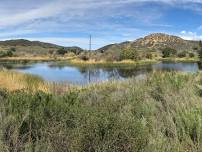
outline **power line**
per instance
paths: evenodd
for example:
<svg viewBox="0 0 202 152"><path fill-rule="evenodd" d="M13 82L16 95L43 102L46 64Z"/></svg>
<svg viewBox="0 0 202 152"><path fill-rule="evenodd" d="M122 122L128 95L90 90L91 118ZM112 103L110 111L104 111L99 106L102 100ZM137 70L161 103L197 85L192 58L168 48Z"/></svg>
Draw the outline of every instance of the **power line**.
<svg viewBox="0 0 202 152"><path fill-rule="evenodd" d="M90 37L89 42L89 60L91 56L92 42L92 36L90 34L90 36L89 39ZM88 71L90 72L88 72L89 74L89 84L91 81L91 74L90 67Z"/></svg>

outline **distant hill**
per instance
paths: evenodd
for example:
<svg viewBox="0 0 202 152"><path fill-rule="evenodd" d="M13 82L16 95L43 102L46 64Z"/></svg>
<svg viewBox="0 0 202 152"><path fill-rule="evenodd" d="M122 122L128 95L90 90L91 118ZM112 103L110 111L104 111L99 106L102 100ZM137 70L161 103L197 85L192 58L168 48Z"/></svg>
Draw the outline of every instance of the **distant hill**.
<svg viewBox="0 0 202 152"><path fill-rule="evenodd" d="M60 46L54 44L48 43L37 41L31 41L24 39L15 39L17 40L12 40L0 41L0 46L14 46L12 47L19 46L38 46L46 48L46 47L48 48L52 47L55 48L59 48Z"/></svg>
<svg viewBox="0 0 202 152"><path fill-rule="evenodd" d="M156 33L143 37L145 38L141 38L134 41L129 42L125 42L118 44L114 44L108 45L97 50L101 52L114 51L120 51L121 49L130 48L136 48L141 51L142 50L146 51L149 50L158 51L163 48L168 47L175 49L178 51L196 51L196 48L198 48L199 42L197 41L193 41L185 40L179 37L162 33Z"/></svg>
<svg viewBox="0 0 202 152"><path fill-rule="evenodd" d="M116 44L111 44L103 47L95 51L103 53L104 57L106 57L105 54L112 54L118 57L121 51L121 50L131 48L136 48L136 50L141 51L151 51L160 52L162 48L168 47L171 48L175 49L178 51L195 51L196 53L198 46L199 48L199 42L197 41L193 41L185 40L179 37L162 33L155 33L133 41L127 41L122 43ZM59 49L63 48L68 52L74 52L78 54L83 51L84 51L82 48L74 46L72 47L65 47L49 43L42 42L38 41L31 41L23 39L18 39L14 40L0 41L0 54L2 51L6 51L12 48L15 48L16 52L14 54L18 56L31 55L37 56L50 54L54 53Z"/></svg>
<svg viewBox="0 0 202 152"><path fill-rule="evenodd" d="M17 40L12 40L0 41L0 51L4 51L9 49L11 48L15 48L16 50L16 54L19 55L45 55L51 52L54 52L61 48L63 48L68 51L79 52L83 51L84 50L79 47L65 47L49 43L42 42L38 41L31 41L23 39L15 39Z"/></svg>

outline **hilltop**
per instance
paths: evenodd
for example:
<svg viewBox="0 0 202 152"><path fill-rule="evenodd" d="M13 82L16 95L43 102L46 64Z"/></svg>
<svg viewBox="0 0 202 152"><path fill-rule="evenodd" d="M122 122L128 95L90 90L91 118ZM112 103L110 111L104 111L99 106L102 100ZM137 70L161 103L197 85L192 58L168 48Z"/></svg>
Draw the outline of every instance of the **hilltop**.
<svg viewBox="0 0 202 152"><path fill-rule="evenodd" d="M195 51L198 46L198 41L193 41L185 40L177 36L170 35L162 33L155 33L136 40L135 41L119 43L120 44L114 44L108 45L97 50L101 52L102 52L114 50L118 50L128 48L135 48L139 50L149 50L158 51L163 48L168 47L175 49L179 51L188 51L186 50L193 51L191 50Z"/></svg>
<svg viewBox="0 0 202 152"><path fill-rule="evenodd" d="M12 40L0 41L0 52L3 52L10 49L15 49L15 55L19 56L26 55L39 55L37 56L43 55L52 54L58 50L62 48L67 51L76 52L80 52L84 50L79 47L74 46L72 47L67 47L61 46L54 44L37 41L31 41L24 39L15 39L17 40Z"/></svg>
<svg viewBox="0 0 202 152"><path fill-rule="evenodd" d="M85 61L89 60L93 60L97 62L100 61L111 61L109 62L117 61L128 60L127 59L135 61L151 59L165 58L167 57L180 58L184 58L189 57L193 59L198 56L199 45L199 41L193 41L185 40L177 36L160 33L155 33L133 41L128 41L117 44L111 44L103 47L92 52L90 56L88 51L86 51L79 47L74 46L72 47L65 47L49 43L42 42L38 41L31 41L23 39L0 41L0 57L22 57L26 56L30 58L37 57L47 57L53 59L57 57L70 57L76 59Z"/></svg>

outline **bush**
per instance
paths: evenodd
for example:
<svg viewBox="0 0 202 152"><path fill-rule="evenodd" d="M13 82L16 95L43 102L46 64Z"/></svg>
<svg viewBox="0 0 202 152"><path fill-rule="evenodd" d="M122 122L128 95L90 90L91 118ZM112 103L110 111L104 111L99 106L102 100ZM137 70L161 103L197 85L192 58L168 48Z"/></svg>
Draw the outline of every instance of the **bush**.
<svg viewBox="0 0 202 152"><path fill-rule="evenodd" d="M49 50L48 53L52 55L54 54L54 51L53 50Z"/></svg>
<svg viewBox="0 0 202 152"><path fill-rule="evenodd" d="M177 51L176 50L172 48L167 47L163 49L162 50L162 56L163 58L175 56L177 53Z"/></svg>
<svg viewBox="0 0 202 152"><path fill-rule="evenodd" d="M195 56L195 54L191 52L190 51L189 56L190 58L194 58Z"/></svg>
<svg viewBox="0 0 202 152"><path fill-rule="evenodd" d="M122 50L120 54L120 59L123 60L131 59L132 60L139 60L140 59L138 51L134 49L124 49L126 50Z"/></svg>
<svg viewBox="0 0 202 152"><path fill-rule="evenodd" d="M193 47L193 50L197 51L198 49L198 47Z"/></svg>
<svg viewBox="0 0 202 152"><path fill-rule="evenodd" d="M10 51L15 52L16 52L16 48L12 48L14 47L10 48Z"/></svg>
<svg viewBox="0 0 202 152"><path fill-rule="evenodd" d="M0 52L0 57L12 57L13 55L13 51L9 50L5 51Z"/></svg>
<svg viewBox="0 0 202 152"><path fill-rule="evenodd" d="M197 86L202 85L201 74L190 75L180 74L174 72L170 72L160 73L153 73L149 75L143 80L132 79L124 81L114 81L77 88L69 87L68 91L61 95L41 92L28 92L24 90L9 92L5 90L0 90L0 114L1 118L0 129L0 151L44 151L61 152L65 151L92 152L151 152L182 152L186 151L195 152L200 152L202 148L202 111L201 98L198 93L199 89Z"/></svg>
<svg viewBox="0 0 202 152"><path fill-rule="evenodd" d="M180 58L182 58L186 57L187 52L185 51L181 52L178 54L179 59Z"/></svg>
<svg viewBox="0 0 202 152"><path fill-rule="evenodd" d="M89 53L88 52L84 52L80 54L79 57L80 59L84 61L88 61L89 59Z"/></svg>
<svg viewBox="0 0 202 152"><path fill-rule="evenodd" d="M68 51L64 49L66 48L61 48L57 50L57 54L62 55L66 54L67 52Z"/></svg>
<svg viewBox="0 0 202 152"><path fill-rule="evenodd" d="M120 55L115 53L116 54L111 53L107 53L104 57L105 60L109 62L118 61L120 61Z"/></svg>
<svg viewBox="0 0 202 152"><path fill-rule="evenodd" d="M146 53L146 58L148 59L152 59L153 57L152 53Z"/></svg>

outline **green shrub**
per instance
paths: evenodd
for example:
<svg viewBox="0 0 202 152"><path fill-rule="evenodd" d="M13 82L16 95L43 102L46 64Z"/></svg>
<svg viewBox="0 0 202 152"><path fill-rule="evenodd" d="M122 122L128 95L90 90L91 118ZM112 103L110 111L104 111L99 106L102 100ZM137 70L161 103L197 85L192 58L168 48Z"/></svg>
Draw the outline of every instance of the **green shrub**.
<svg viewBox="0 0 202 152"><path fill-rule="evenodd" d="M12 57L13 55L13 51L9 50L5 51L1 51L0 53L0 57Z"/></svg>
<svg viewBox="0 0 202 152"><path fill-rule="evenodd" d="M193 47L193 50L197 51L198 49L198 47Z"/></svg>
<svg viewBox="0 0 202 152"><path fill-rule="evenodd" d="M81 88L70 87L67 93L61 95L44 93L39 91L35 93L22 90L11 92L4 90L0 90L0 150L5 151L78 151L93 151L106 152L110 151L123 152L127 151L136 152L143 151L148 152L152 151L156 152L160 151L164 152L177 151L175 152L187 151L198 152L202 150L202 111L201 98L198 92L197 85L201 85L201 74L179 74L174 72L170 73L169 72L161 73L157 72L149 75L146 79L142 80L131 79L124 81L113 81L100 84L96 84Z"/></svg>
<svg viewBox="0 0 202 152"><path fill-rule="evenodd" d="M125 49L123 50L122 50L120 54L120 58L121 60L125 60L129 59L137 61L135 60L139 60L139 54L137 50L133 49Z"/></svg>
<svg viewBox="0 0 202 152"><path fill-rule="evenodd" d="M66 51L65 48L61 48L57 50L57 54L59 55L63 55L67 53L67 49Z"/></svg>
<svg viewBox="0 0 202 152"><path fill-rule="evenodd" d="M195 54L191 52L190 51L189 56L190 58L194 58L195 56Z"/></svg>
<svg viewBox="0 0 202 152"><path fill-rule="evenodd" d="M162 57L164 58L168 57L172 57L176 55L177 53L177 51L176 50L172 48L167 47L163 49L162 50Z"/></svg>
<svg viewBox="0 0 202 152"><path fill-rule="evenodd" d="M89 59L89 55L90 57L89 52L84 52L80 54L79 57L80 59L84 61L88 61Z"/></svg>
<svg viewBox="0 0 202 152"><path fill-rule="evenodd" d="M13 47L11 48L10 49L11 52L16 52L16 48Z"/></svg>
<svg viewBox="0 0 202 152"><path fill-rule="evenodd" d="M176 55L180 58L182 58L186 57L187 53L186 51L181 51L183 52L178 53L178 55Z"/></svg>
<svg viewBox="0 0 202 152"><path fill-rule="evenodd" d="M148 59L152 59L153 57L152 53L146 53L146 58Z"/></svg>

